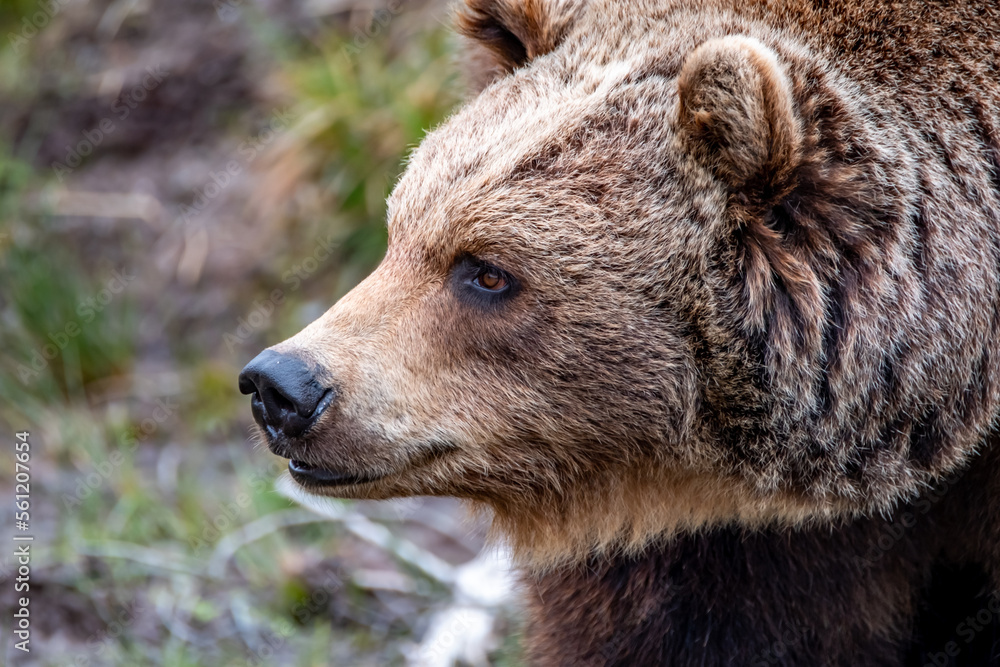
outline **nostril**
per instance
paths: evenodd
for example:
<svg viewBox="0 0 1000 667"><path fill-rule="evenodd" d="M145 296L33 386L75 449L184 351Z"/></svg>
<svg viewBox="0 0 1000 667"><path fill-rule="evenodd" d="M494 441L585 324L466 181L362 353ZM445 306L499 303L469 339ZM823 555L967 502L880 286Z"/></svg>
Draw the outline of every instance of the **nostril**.
<svg viewBox="0 0 1000 667"><path fill-rule="evenodd" d="M252 394L251 405L255 419L262 425L281 432L290 437L298 437L310 428L333 399L334 393L318 383L306 362L295 356L278 353L272 350L265 350L245 367L239 377L239 387L242 394Z"/></svg>
<svg viewBox="0 0 1000 667"><path fill-rule="evenodd" d="M296 407L293 403L275 388L267 388L261 392L261 399L265 406L267 412L275 421L293 413L298 414Z"/></svg>
<svg viewBox="0 0 1000 667"><path fill-rule="evenodd" d="M240 374L238 382L241 394L247 395L252 394L258 390L255 383L248 373L245 371Z"/></svg>

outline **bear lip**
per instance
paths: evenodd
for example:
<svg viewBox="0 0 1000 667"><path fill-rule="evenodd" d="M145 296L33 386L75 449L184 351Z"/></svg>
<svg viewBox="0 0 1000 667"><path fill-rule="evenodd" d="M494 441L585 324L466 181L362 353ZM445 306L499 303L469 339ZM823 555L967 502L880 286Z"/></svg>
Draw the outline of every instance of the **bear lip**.
<svg viewBox="0 0 1000 667"><path fill-rule="evenodd" d="M340 486L355 485L380 479L382 475L375 476L350 474L317 467L300 460L290 459L288 466L288 470L295 481L306 487L327 486Z"/></svg>

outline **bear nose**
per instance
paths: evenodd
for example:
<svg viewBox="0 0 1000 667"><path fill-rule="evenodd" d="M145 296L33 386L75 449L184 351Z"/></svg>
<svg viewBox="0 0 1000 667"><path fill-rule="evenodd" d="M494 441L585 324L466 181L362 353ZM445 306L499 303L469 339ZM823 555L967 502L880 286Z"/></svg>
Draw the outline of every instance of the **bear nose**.
<svg viewBox="0 0 1000 667"><path fill-rule="evenodd" d="M251 407L255 419L273 438L282 433L288 437L298 437L314 424L331 400L332 390L323 387L318 383L308 365L297 357L265 349L244 368L239 377L239 388L242 394L252 394Z"/></svg>

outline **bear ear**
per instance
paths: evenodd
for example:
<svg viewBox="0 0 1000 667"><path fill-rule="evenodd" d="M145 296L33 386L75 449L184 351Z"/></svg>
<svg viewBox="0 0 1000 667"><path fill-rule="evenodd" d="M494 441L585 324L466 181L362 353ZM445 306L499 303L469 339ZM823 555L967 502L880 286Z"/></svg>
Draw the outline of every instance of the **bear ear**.
<svg viewBox="0 0 1000 667"><path fill-rule="evenodd" d="M480 52L471 54L475 66L482 71L474 73L474 86L480 89L497 77L505 75L535 58L553 51L561 42L575 16L582 6L584 0L465 0L458 10L456 24L458 31L470 40Z"/></svg>
<svg viewBox="0 0 1000 667"><path fill-rule="evenodd" d="M787 188L801 159L802 132L792 95L791 85L774 51L755 39L741 36L729 36L704 43L686 58L678 78L679 128L692 154L734 190L755 189L760 197L771 198Z"/></svg>

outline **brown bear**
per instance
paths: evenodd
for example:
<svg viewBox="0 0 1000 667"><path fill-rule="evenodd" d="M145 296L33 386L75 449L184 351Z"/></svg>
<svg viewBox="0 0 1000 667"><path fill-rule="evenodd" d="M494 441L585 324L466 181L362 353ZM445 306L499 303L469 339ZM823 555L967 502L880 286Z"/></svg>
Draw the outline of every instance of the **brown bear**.
<svg viewBox="0 0 1000 667"><path fill-rule="evenodd" d="M1000 665L1000 448L991 445L1000 410L1000 3L981 0L466 0L457 21L469 41L478 93L416 149L388 202L388 252L375 272L304 331L253 359L239 379L273 452L289 459L290 477L309 494L347 498L451 494L491 511L497 536L511 545L523 569L527 658L540 665Z"/></svg>

